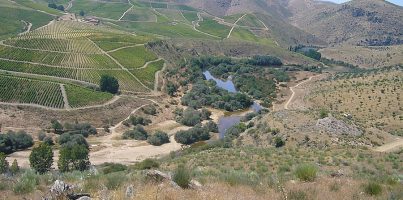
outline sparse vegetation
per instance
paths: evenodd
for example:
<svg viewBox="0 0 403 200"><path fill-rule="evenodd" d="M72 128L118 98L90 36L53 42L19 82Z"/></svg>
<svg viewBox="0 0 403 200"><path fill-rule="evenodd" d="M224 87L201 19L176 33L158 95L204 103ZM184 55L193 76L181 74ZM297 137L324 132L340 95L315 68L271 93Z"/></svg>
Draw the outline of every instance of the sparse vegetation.
<svg viewBox="0 0 403 200"><path fill-rule="evenodd" d="M302 181L310 182L314 181L317 175L317 170L316 166L315 166L311 164L302 164L296 168L295 173L296 177Z"/></svg>

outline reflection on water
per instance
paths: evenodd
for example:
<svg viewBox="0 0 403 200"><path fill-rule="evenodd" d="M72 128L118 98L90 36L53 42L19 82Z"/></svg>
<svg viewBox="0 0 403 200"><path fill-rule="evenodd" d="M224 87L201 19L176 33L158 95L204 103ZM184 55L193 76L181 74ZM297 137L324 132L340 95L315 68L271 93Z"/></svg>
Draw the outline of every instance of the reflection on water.
<svg viewBox="0 0 403 200"><path fill-rule="evenodd" d="M207 80L214 80L216 82L217 86L228 91L229 92L234 93L238 92L237 91L233 82L229 79L225 81L221 80L222 79L218 79L214 77L213 77L209 71L206 71L202 74L204 74Z"/></svg>
<svg viewBox="0 0 403 200"><path fill-rule="evenodd" d="M252 112L258 112L263 108L256 102L254 102L249 109L241 111L227 113L218 120L219 137L220 139L224 138L225 132L231 127L240 123L242 116L243 116L247 113ZM202 72L205 76L207 80L214 80L217 84L218 87L226 90L233 93L236 93L237 91L234 84L231 79L229 79L225 81L213 77L209 71Z"/></svg>

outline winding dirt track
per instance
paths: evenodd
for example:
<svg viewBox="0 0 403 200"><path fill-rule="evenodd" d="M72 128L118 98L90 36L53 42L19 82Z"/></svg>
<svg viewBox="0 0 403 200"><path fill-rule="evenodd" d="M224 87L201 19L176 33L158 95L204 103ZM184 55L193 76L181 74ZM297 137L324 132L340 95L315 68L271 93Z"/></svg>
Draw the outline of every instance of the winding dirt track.
<svg viewBox="0 0 403 200"><path fill-rule="evenodd" d="M231 35L233 31L236 26L237 23L248 14L245 14L243 15L239 18L236 20L231 29L227 36L227 39L230 38Z"/></svg>
<svg viewBox="0 0 403 200"><path fill-rule="evenodd" d="M296 93L295 93L294 89L295 89L300 86L304 84L309 82L315 77L321 76L321 74L313 76L312 76L308 78L309 79L303 81L292 87L290 87L290 89L292 93L291 97L289 99L284 106L284 109L288 110L289 108L290 103L292 102L294 98Z"/></svg>
<svg viewBox="0 0 403 200"><path fill-rule="evenodd" d="M403 148L403 138L399 137L396 137L396 140L394 141L381 146L374 149L374 151L379 152L390 152L396 150L400 149L398 148Z"/></svg>

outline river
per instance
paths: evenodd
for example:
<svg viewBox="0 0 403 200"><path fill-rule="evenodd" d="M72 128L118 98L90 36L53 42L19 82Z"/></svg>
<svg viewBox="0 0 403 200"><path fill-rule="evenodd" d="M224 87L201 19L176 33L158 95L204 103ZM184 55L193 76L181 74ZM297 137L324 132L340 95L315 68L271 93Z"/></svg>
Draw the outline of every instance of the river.
<svg viewBox="0 0 403 200"><path fill-rule="evenodd" d="M247 114L247 113L254 112L258 112L263 108L256 102L254 102L249 109L241 110L243 111L231 112L227 112L225 115L220 117L218 121L219 137L221 139L225 136L225 132L230 128L235 125L239 124L241 122L241 118ZM203 72L203 73L206 79L215 81L217 84L217 86L228 91L229 92L233 93L237 93L238 92L233 82L231 77L230 77L226 80L224 80L218 79L211 75L212 74L208 71Z"/></svg>

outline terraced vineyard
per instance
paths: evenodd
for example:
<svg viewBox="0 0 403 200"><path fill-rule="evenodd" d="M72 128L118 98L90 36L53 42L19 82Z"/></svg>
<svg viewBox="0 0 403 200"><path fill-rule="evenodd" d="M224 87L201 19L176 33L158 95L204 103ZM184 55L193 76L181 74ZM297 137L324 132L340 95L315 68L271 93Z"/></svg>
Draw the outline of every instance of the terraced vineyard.
<svg viewBox="0 0 403 200"><path fill-rule="evenodd" d="M109 100L113 97L113 95L109 93L99 92L93 90L80 87L72 85L65 85L66 95L67 93L69 105L73 108L95 105L104 103Z"/></svg>
<svg viewBox="0 0 403 200"><path fill-rule="evenodd" d="M135 36L126 32L98 26L90 26L84 23L69 21L58 21L33 31L4 41L0 45L0 70L19 72L42 75L56 77L85 82L94 85L98 85L101 76L105 74L115 75L118 80L122 91L137 92L148 92L153 84L148 84L150 88L145 87L145 84L139 82L137 77L124 68L132 69L141 68L146 62L158 59L156 55L149 51L142 45L152 39L150 36ZM143 80L149 82L155 79Z"/></svg>
<svg viewBox="0 0 403 200"><path fill-rule="evenodd" d="M41 105L54 108L64 108L64 103L62 94L61 89L59 84L48 82L15 77L0 75L0 101L4 102L15 103L19 103L34 104Z"/></svg>

